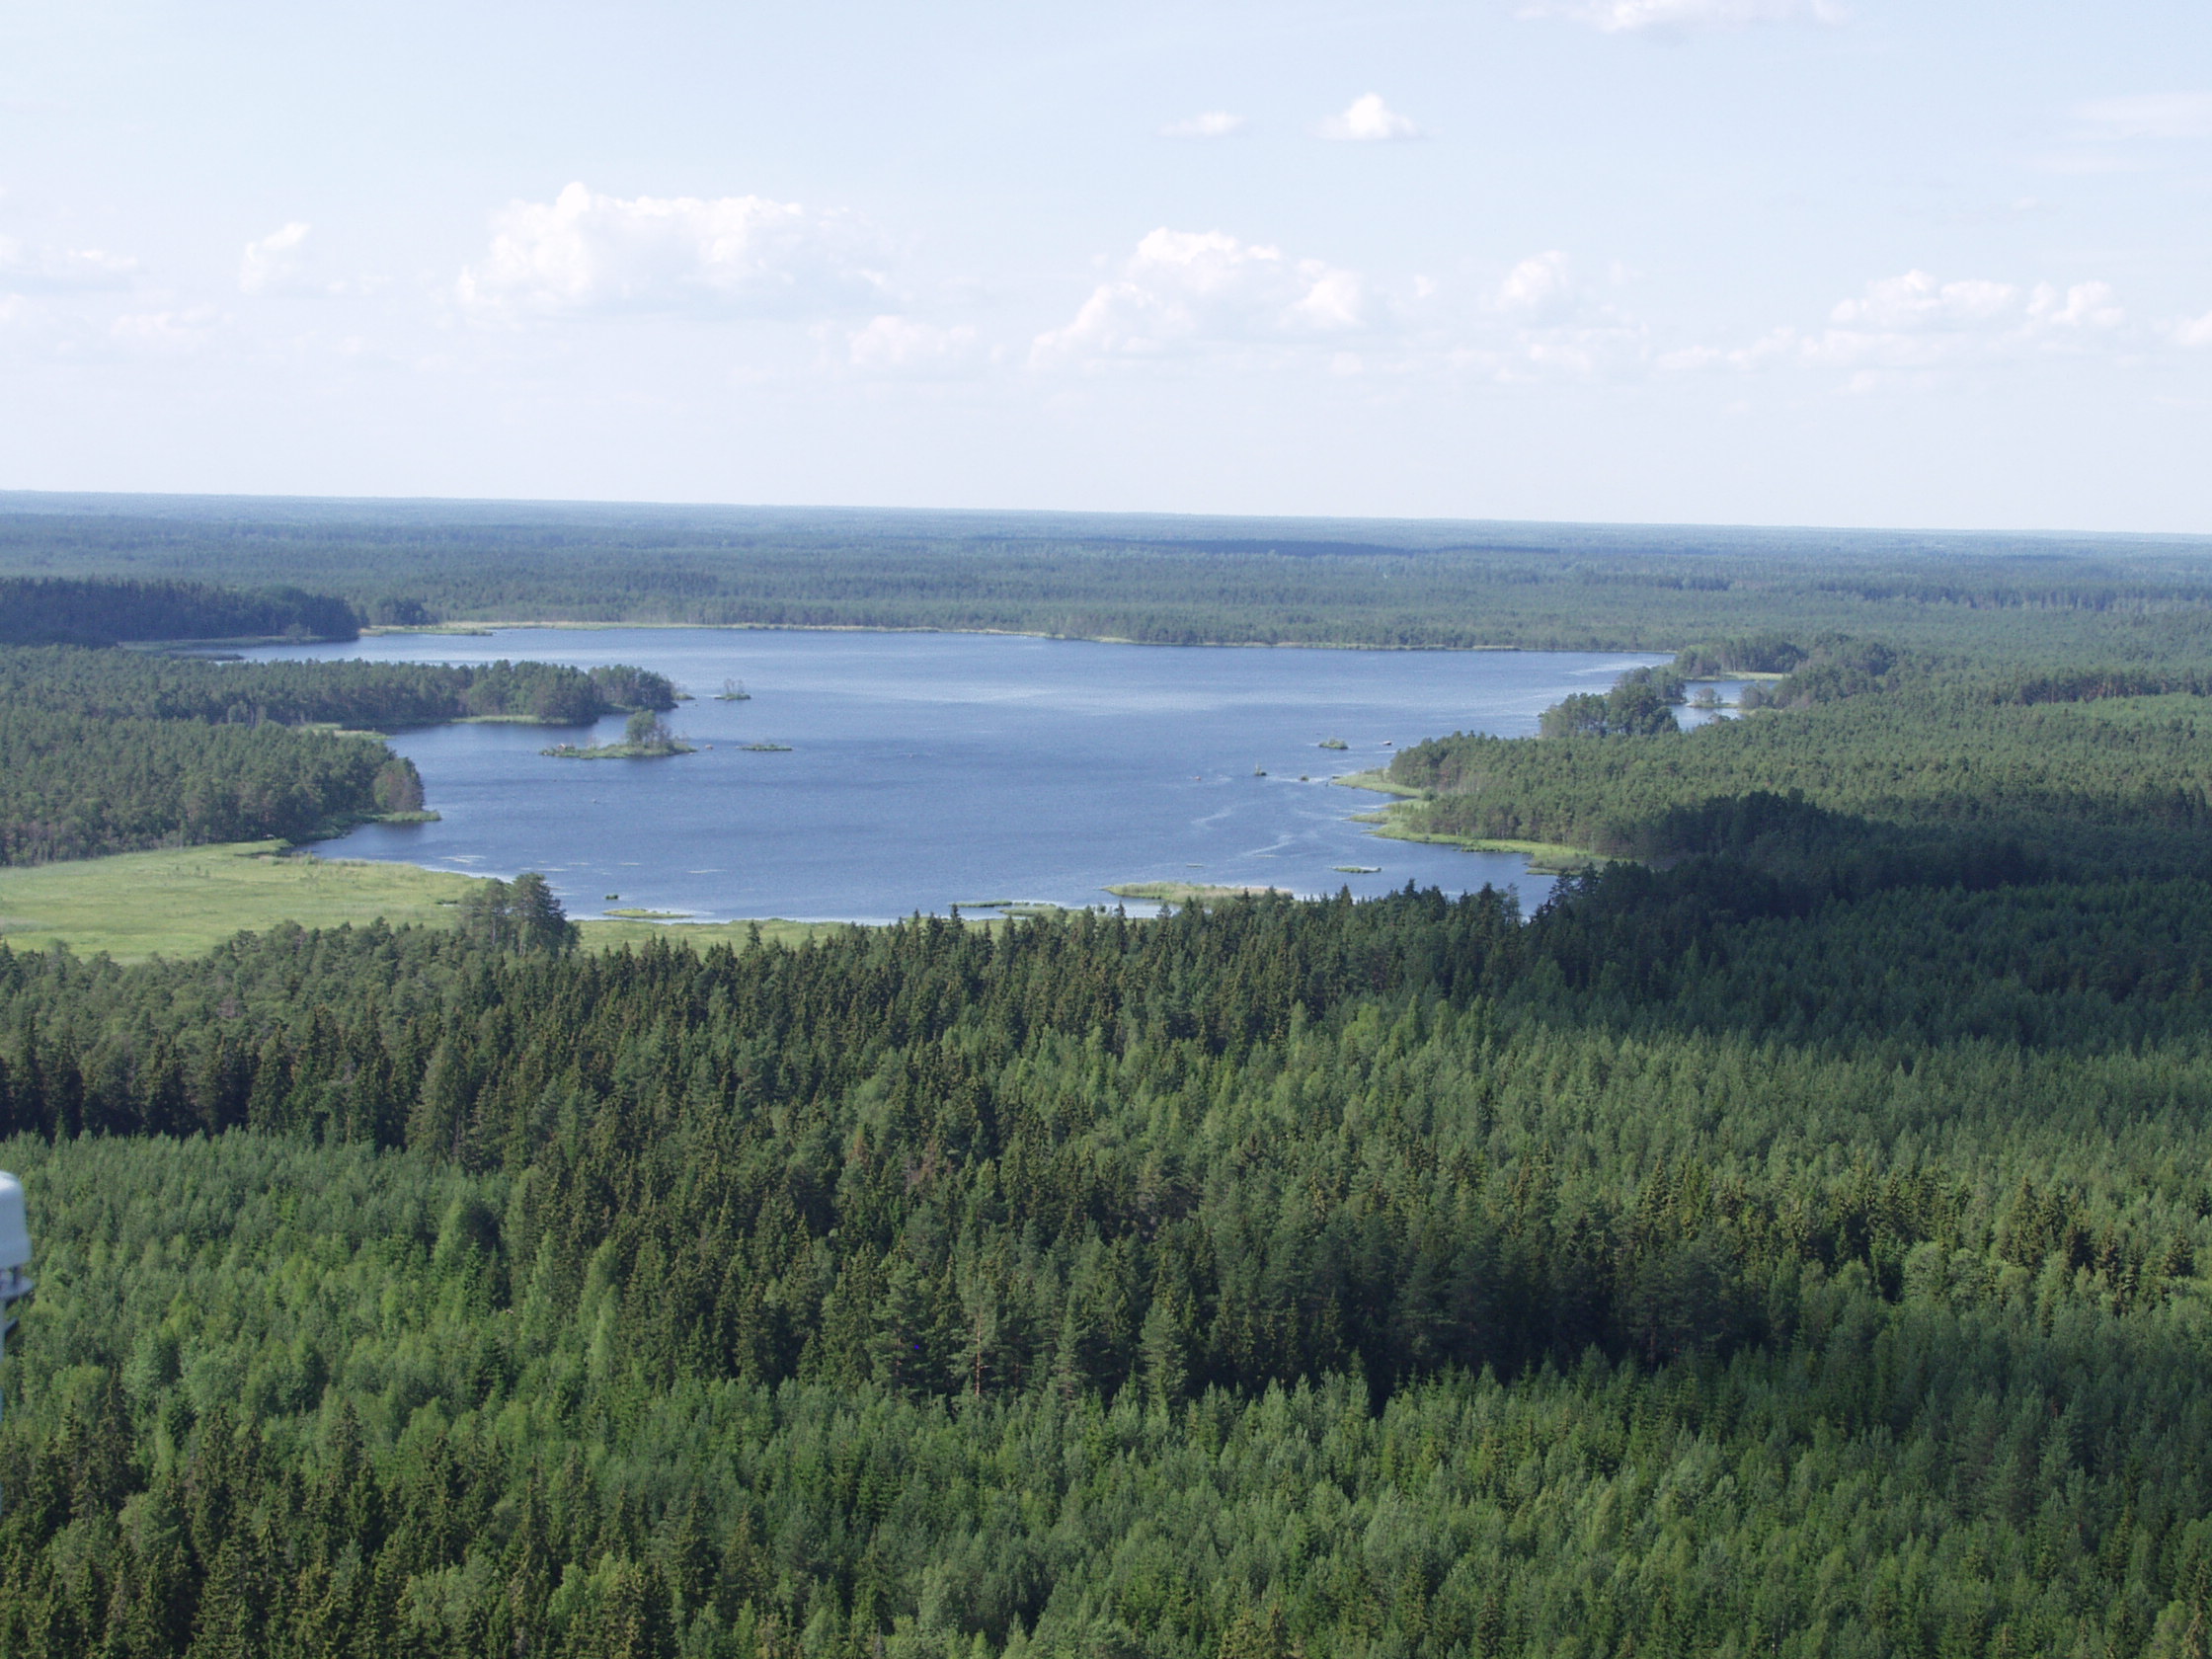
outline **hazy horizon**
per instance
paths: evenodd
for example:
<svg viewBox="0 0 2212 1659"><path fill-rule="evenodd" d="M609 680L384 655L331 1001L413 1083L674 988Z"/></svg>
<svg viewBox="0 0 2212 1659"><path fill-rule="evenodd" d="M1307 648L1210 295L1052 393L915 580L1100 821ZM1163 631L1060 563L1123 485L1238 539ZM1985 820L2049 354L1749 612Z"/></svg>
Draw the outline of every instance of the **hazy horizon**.
<svg viewBox="0 0 2212 1659"><path fill-rule="evenodd" d="M2138 531L2077 526L1784 523L1780 522L1483 517L1479 516L1172 512L1150 509L1036 508L653 499L458 496L258 494L207 492L51 491L0 489L0 514L192 515L234 507L271 514L306 509L316 518L356 510L372 523L381 512L423 519L438 514L578 514L614 521L626 514L722 515L801 522L756 526L804 528L806 519L1023 520L1075 533L1102 523L1147 533L1128 537L1140 541L1189 539L1175 532L1183 526L1272 527L1291 540L1325 540L1300 533L1331 528L1446 532L1590 532L1602 538L1640 532L1699 533L1760 538L1761 550L1776 551L1772 537L1902 538L1964 543L1987 540L2204 544L2212 552L2212 531ZM1406 551L1466 547L1464 538L1397 543Z"/></svg>

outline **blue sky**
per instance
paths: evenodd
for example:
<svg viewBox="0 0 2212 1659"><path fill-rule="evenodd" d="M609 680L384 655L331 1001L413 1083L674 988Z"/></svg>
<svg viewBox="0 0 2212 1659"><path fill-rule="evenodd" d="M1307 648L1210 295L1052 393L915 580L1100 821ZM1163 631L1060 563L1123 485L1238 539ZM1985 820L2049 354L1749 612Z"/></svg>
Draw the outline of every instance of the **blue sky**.
<svg viewBox="0 0 2212 1659"><path fill-rule="evenodd" d="M2212 531L2212 10L2199 1L1466 0L1441 5L1137 3L1109 9L987 3L750 5L0 1L0 487Z"/></svg>

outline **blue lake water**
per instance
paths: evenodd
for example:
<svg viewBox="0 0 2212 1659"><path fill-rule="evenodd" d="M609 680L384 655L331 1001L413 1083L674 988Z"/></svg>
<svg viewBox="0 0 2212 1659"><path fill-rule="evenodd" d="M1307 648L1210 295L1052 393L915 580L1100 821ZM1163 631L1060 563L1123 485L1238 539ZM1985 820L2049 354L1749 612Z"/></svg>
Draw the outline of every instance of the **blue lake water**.
<svg viewBox="0 0 2212 1659"><path fill-rule="evenodd" d="M698 916L872 920L1001 900L1110 906L1107 884L1162 879L1373 895L1412 882L1453 892L1511 885L1531 908L1550 888L1518 858L1379 838L1350 819L1384 797L1328 783L1331 776L1385 765L1396 748L1459 730L1528 735L1543 707L1659 658L1606 654L1139 647L1002 636L611 628L602 630L504 629L482 637L383 635L350 645L267 648L252 657L454 662L533 659L581 666L630 662L662 672L694 694L669 721L699 752L666 759L578 761L541 756L548 743L618 741L619 717L585 732L474 724L397 733L393 746L415 761L441 822L416 827L367 826L325 847L325 853L501 875L542 870L574 916L632 907ZM739 746L764 740L791 746L787 752L750 752ZM710 700L734 677L750 700ZM1346 874L1338 865L1382 866L1378 874Z"/></svg>

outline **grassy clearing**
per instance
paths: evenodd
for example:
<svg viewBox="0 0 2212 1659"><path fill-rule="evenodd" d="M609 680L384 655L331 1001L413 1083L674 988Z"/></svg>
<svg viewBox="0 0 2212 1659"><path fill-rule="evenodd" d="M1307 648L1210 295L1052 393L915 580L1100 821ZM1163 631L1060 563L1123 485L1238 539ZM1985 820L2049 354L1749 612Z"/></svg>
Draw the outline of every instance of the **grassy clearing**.
<svg viewBox="0 0 2212 1659"><path fill-rule="evenodd" d="M14 950L42 949L59 941L81 956L107 953L120 963L203 954L242 930L262 931L291 921L307 927L360 926L380 917L392 924L452 926L459 903L481 878L396 863L318 858L274 840L164 850L0 870L0 939ZM720 942L743 948L755 924L765 940L793 945L845 924L765 919L755 923L663 923L638 919L582 920L584 947L601 949L662 939L703 948Z"/></svg>
<svg viewBox="0 0 2212 1659"><path fill-rule="evenodd" d="M1329 781L1337 785L1368 790L1402 798L1418 797L1423 791L1393 781L1382 767L1335 776Z"/></svg>
<svg viewBox="0 0 2212 1659"><path fill-rule="evenodd" d="M1572 874L1593 863L1609 862L1604 855L1565 844L1527 840L1460 836L1422 832L1407 827L1403 815L1403 801L1421 796L1423 792L1392 781L1384 770L1377 769L1343 775L1330 780L1336 784L1375 791L1400 798L1379 812L1352 814L1352 821L1374 826L1371 832L1381 837L1457 846L1468 851L1512 853L1526 857L1531 874Z"/></svg>
<svg viewBox="0 0 2212 1659"><path fill-rule="evenodd" d="M1467 851L1511 853L1526 857L1531 874L1572 874L1590 865L1611 862L1605 855L1564 844L1530 840L1462 836L1418 831L1404 825L1401 819L1388 816L1370 832L1382 837L1456 846Z"/></svg>
<svg viewBox="0 0 2212 1659"><path fill-rule="evenodd" d="M323 859L286 850L279 840L162 850L0 870L0 935L12 949L41 948L59 940L83 956L105 952L121 961L200 954L245 928L258 931L291 920L310 926L362 925L380 916L395 924L451 925L455 907L476 878L392 863Z"/></svg>

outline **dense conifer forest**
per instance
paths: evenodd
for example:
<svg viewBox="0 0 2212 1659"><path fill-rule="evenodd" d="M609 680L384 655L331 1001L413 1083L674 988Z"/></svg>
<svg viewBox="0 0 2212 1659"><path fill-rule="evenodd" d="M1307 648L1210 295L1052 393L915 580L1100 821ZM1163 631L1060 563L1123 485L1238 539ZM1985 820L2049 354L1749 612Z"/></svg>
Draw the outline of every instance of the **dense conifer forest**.
<svg viewBox="0 0 2212 1659"><path fill-rule="evenodd" d="M2126 590L2095 550L2010 567L1796 561L1797 589L1718 590L1641 618L1682 655L1522 740L1440 736L1395 762L1413 823L1437 833L1539 835L1609 853L1527 917L1502 895L1238 899L1142 922L1116 913L841 930L805 945L582 951L540 884L489 886L444 928L279 929L144 967L0 948L0 1160L27 1179L43 1281L0 1376L0 1652L68 1655L1156 1656L1160 1659L1492 1659L1492 1655L2202 1655L2212 1637L2212 759L2205 595L2180 560ZM262 719L231 721L192 676L232 666L154 662L101 686L27 670L21 716L310 739L301 687L269 679ZM1679 674L1772 673L1741 718L1673 731Z"/></svg>

